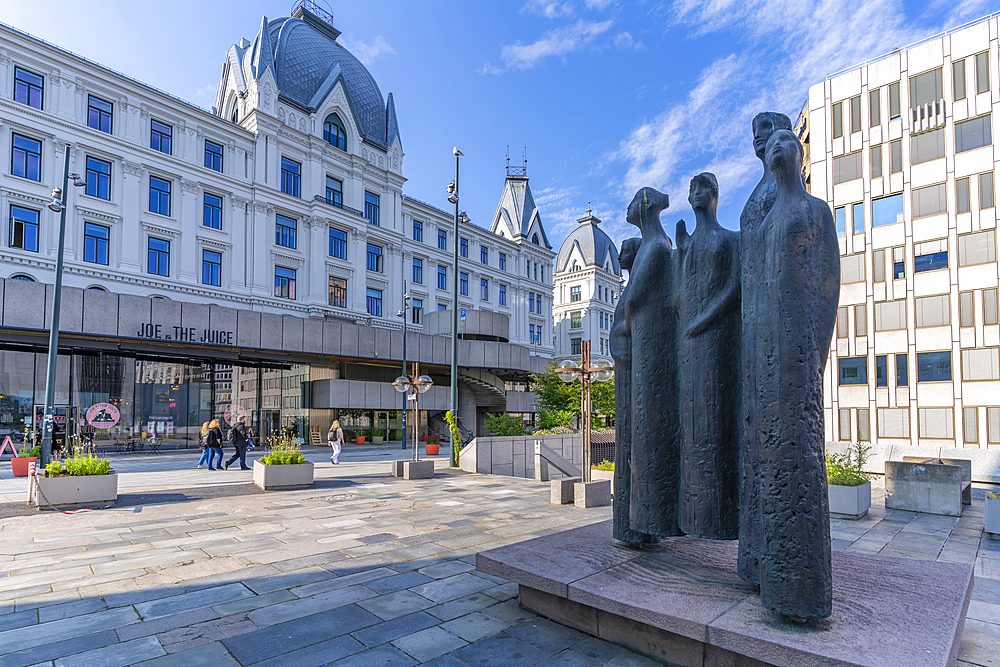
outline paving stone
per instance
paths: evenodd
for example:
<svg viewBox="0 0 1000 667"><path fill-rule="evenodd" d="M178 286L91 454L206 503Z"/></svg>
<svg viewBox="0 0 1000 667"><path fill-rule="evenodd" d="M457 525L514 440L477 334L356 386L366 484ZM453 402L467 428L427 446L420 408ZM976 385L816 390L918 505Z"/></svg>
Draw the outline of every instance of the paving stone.
<svg viewBox="0 0 1000 667"><path fill-rule="evenodd" d="M137 622L139 618L134 609L116 609L54 621L13 630L0 631L0 645L7 651L17 651L42 644L57 638L68 639L87 635Z"/></svg>
<svg viewBox="0 0 1000 667"><path fill-rule="evenodd" d="M586 639L587 635L540 617L523 621L508 628L506 632L510 635L544 650L549 653L556 654Z"/></svg>
<svg viewBox="0 0 1000 667"><path fill-rule="evenodd" d="M423 611L419 611L374 625L352 633L352 636L367 647L379 645L439 624L440 620Z"/></svg>
<svg viewBox="0 0 1000 667"><path fill-rule="evenodd" d="M1000 604L1000 580L994 579L984 579L975 579L972 596L972 600L994 604Z"/></svg>
<svg viewBox="0 0 1000 667"><path fill-rule="evenodd" d="M107 607L103 599L99 598L88 598L88 599L71 602L63 604L40 608L38 611L38 621L43 623L46 622L99 611L105 610ZM9 627L5 623L2 627Z"/></svg>
<svg viewBox="0 0 1000 667"><path fill-rule="evenodd" d="M417 570L422 574L434 579L442 579L455 575L476 570L474 566L460 560L452 560L430 566Z"/></svg>
<svg viewBox="0 0 1000 667"><path fill-rule="evenodd" d="M27 611L11 613L0 615L0 627L10 630L33 625L39 622L39 614L38 610L27 610Z"/></svg>
<svg viewBox="0 0 1000 667"><path fill-rule="evenodd" d="M114 631L110 629L60 641L58 637L50 637L29 648L10 652L8 646L4 643L0 657L0 667L23 667L45 661L49 661L69 655L76 654L118 643L118 639Z"/></svg>
<svg viewBox="0 0 1000 667"><path fill-rule="evenodd" d="M146 637L101 648L61 658L55 661L55 667L121 667L166 654L164 650L156 639L152 637Z"/></svg>
<svg viewBox="0 0 1000 667"><path fill-rule="evenodd" d="M373 581L366 584L366 587L380 594L385 594L423 584L432 580L431 578L415 571L411 571Z"/></svg>
<svg viewBox="0 0 1000 667"><path fill-rule="evenodd" d="M409 590L402 590L392 593L368 599L358 604L383 620L389 620L433 606L433 602Z"/></svg>
<svg viewBox="0 0 1000 667"><path fill-rule="evenodd" d="M223 640L223 643L242 664L246 664L275 657L284 653L291 647L302 648L327 640L334 636L350 633L378 623L379 619L366 611L353 604L320 612Z"/></svg>
<svg viewBox="0 0 1000 667"><path fill-rule="evenodd" d="M430 608L427 611L443 621L448 621L473 612L485 609L490 606L496 604L496 599L483 592L462 597Z"/></svg>
<svg viewBox="0 0 1000 667"><path fill-rule="evenodd" d="M146 620L206 607L254 596L243 584L233 583L143 603L135 605L136 611Z"/></svg>
<svg viewBox="0 0 1000 667"><path fill-rule="evenodd" d="M238 663L221 643L216 642L138 663L133 667L241 667Z"/></svg>
<svg viewBox="0 0 1000 667"><path fill-rule="evenodd" d="M234 615L210 620L195 624L191 624L162 633L157 635L157 639L168 653L179 652L209 643L222 640L234 636L244 634L257 630L258 626L241 615Z"/></svg>
<svg viewBox="0 0 1000 667"><path fill-rule="evenodd" d="M624 652L619 656L607 663L607 667L662 667L662 663L656 662L643 656L628 652Z"/></svg>
<svg viewBox="0 0 1000 667"><path fill-rule="evenodd" d="M414 659L392 646L382 645L353 655L331 664L329 667L408 667L418 664Z"/></svg>
<svg viewBox="0 0 1000 667"><path fill-rule="evenodd" d="M333 574L323 568L313 567L286 573L282 573L270 576L245 581L244 585L256 593L261 594L281 589L289 589L318 581L336 578Z"/></svg>
<svg viewBox="0 0 1000 667"><path fill-rule="evenodd" d="M352 586L326 593L273 605L250 612L247 616L259 626L275 625L290 620L310 616L316 613L352 604L372 597L377 594L362 586Z"/></svg>
<svg viewBox="0 0 1000 667"><path fill-rule="evenodd" d="M493 587L493 583L468 573L463 573L418 586L413 589L414 592L435 602L440 603L489 588Z"/></svg>
<svg viewBox="0 0 1000 667"><path fill-rule="evenodd" d="M994 604L973 600L970 603L967 618L975 619L991 623L1000 626L1000 604Z"/></svg>
<svg viewBox="0 0 1000 667"><path fill-rule="evenodd" d="M535 614L520 607L516 600L510 600L487 607L484 611L485 614L513 624L522 621L526 619L535 618Z"/></svg>
<svg viewBox="0 0 1000 667"><path fill-rule="evenodd" d="M423 663L423 667L468 667L466 664L461 662L450 655L444 655L427 662Z"/></svg>
<svg viewBox="0 0 1000 667"><path fill-rule="evenodd" d="M626 653L625 649L621 648L603 640L593 637L589 637L572 646L572 651L576 652L591 658L603 664L609 662L620 655Z"/></svg>
<svg viewBox="0 0 1000 667"><path fill-rule="evenodd" d="M126 641L137 638L155 635L185 626L202 622L206 620L218 617L218 613L209 608L203 608L171 615L123 626L117 629L117 634L120 641Z"/></svg>
<svg viewBox="0 0 1000 667"><path fill-rule="evenodd" d="M557 654L543 663L545 667L602 667L605 663L601 662L583 654L570 650L566 650Z"/></svg>
<svg viewBox="0 0 1000 667"><path fill-rule="evenodd" d="M494 617L488 616L480 612L475 612L450 621L442 623L440 627L468 642L473 642L505 630L509 624Z"/></svg>
<svg viewBox="0 0 1000 667"><path fill-rule="evenodd" d="M976 665L993 666L1000 664L1000 626L975 619L967 618L962 635L962 639L958 654L958 658Z"/></svg>
<svg viewBox="0 0 1000 667"><path fill-rule="evenodd" d="M500 633L475 642L453 652L453 657L469 665L487 665L491 667L529 667L538 664L541 660L550 657L549 653L504 633Z"/></svg>
<svg viewBox="0 0 1000 667"><path fill-rule="evenodd" d="M247 612L287 601L297 599L291 592L284 590L279 590L273 592L248 598L238 600L213 606L211 609L221 616L229 615L241 612Z"/></svg>
<svg viewBox="0 0 1000 667"><path fill-rule="evenodd" d="M305 597L353 585L364 583L385 577L394 576L396 571L386 567L380 567L342 576L335 577L294 588L292 592L299 597Z"/></svg>
<svg viewBox="0 0 1000 667"><path fill-rule="evenodd" d="M332 639L286 653L277 656L259 663L254 663L254 667L317 667L328 664L359 652L365 650L365 646L349 635L342 635Z"/></svg>
<svg viewBox="0 0 1000 667"><path fill-rule="evenodd" d="M392 644L420 662L424 662L465 646L468 642L439 627L431 627L393 641Z"/></svg>

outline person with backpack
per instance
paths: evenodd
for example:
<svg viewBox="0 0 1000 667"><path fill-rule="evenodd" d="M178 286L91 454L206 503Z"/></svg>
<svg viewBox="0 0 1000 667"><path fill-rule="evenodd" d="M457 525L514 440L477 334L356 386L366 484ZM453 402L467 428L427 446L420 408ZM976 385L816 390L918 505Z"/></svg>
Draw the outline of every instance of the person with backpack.
<svg viewBox="0 0 1000 667"><path fill-rule="evenodd" d="M218 419L214 419L208 424L207 443L209 453L209 470L217 470L222 468L223 452L223 436ZM217 455L218 461L214 467L211 465Z"/></svg>
<svg viewBox="0 0 1000 667"><path fill-rule="evenodd" d="M207 421L203 423L200 432L200 446L202 450L202 454L197 466L200 470L206 462L209 462L209 469L214 469L209 461L213 451L209 449L208 444L209 441L208 436L210 422Z"/></svg>
<svg viewBox="0 0 1000 667"><path fill-rule="evenodd" d="M242 470L249 470L245 459L249 440L247 427L245 426L246 417L242 414L228 433L228 438L237 450L232 457L224 463L224 469L228 470L230 465L239 459Z"/></svg>
<svg viewBox="0 0 1000 667"><path fill-rule="evenodd" d="M344 442L344 435L338 420L334 420L328 432L328 443L332 450L332 454L330 458L331 463L335 464L339 464L339 458Z"/></svg>

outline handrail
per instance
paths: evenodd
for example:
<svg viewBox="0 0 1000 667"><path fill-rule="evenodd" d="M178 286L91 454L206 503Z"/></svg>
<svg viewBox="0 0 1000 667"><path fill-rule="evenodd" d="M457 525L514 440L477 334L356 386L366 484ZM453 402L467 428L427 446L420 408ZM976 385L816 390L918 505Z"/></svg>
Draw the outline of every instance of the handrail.
<svg viewBox="0 0 1000 667"><path fill-rule="evenodd" d="M313 200L318 201L353 214L360 217L367 219L363 212L357 209L345 205L341 203L334 202L333 200L328 199L322 195L314 195Z"/></svg>

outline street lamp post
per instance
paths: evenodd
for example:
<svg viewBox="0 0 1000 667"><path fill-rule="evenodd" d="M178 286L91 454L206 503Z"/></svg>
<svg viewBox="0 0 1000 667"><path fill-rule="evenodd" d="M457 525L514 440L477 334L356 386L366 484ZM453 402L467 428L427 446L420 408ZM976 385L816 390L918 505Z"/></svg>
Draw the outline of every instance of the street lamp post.
<svg viewBox="0 0 1000 667"><path fill-rule="evenodd" d="M591 364L591 340L582 340L581 345L581 363L577 364L574 360L568 359L562 362L556 369L556 373L562 381L570 383L578 379L582 381L581 404L581 431L583 443L583 459L581 469L584 482L591 482L591 417L592 413L591 394L591 383L608 381L614 376L614 368L610 361L601 358Z"/></svg>
<svg viewBox="0 0 1000 667"><path fill-rule="evenodd" d="M404 374L399 377L392 383L398 392L403 393L409 399L414 400L415 410L412 461L419 461L418 449L417 444L419 439L417 432L419 421L419 404L418 395L427 392L433 384L433 379L426 375L422 375L412 380L406 375L404 370ZM414 364L414 375L416 375L416 364Z"/></svg>
<svg viewBox="0 0 1000 667"><path fill-rule="evenodd" d="M402 318L403 322L402 357L402 375L406 377L406 372L407 354L406 350L407 328L407 312L410 307L410 296L406 290L406 281L404 275L403 284L403 307L396 315ZM407 400L405 395L403 401L402 424L402 442L401 449L405 450L407 446L406 426Z"/></svg>
<svg viewBox="0 0 1000 667"><path fill-rule="evenodd" d="M450 411L457 426L458 391L457 368L457 339L458 317L459 276L459 158L465 155L456 147L452 149L455 157L455 179L448 187L448 199L454 206L454 246L452 306L451 375ZM450 464L451 468L457 466L456 455L456 443L451 442Z"/></svg>
<svg viewBox="0 0 1000 667"><path fill-rule="evenodd" d="M68 144L65 149L64 180L62 188L54 188L48 205L49 209L60 214L53 300L50 322L50 331L47 361L47 373L41 449L43 466L48 464L51 458L54 426L54 399L57 363L58 340L65 230L68 193L68 182L71 177L76 187L83 187L87 183L77 174L69 174L70 147ZM67 419L67 429L69 424Z"/></svg>

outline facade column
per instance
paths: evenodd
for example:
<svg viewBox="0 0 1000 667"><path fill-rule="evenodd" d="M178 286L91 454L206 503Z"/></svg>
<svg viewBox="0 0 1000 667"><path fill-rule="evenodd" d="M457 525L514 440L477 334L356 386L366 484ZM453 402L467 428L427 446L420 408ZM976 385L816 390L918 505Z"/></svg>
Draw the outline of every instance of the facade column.
<svg viewBox="0 0 1000 667"><path fill-rule="evenodd" d="M310 307L310 316L322 316L321 309L325 309L328 304L327 292L328 284L325 266L325 256L327 255L328 243L325 233L328 228L324 218L310 216L303 216L302 220L308 231L310 247L306 253L304 271L308 280L308 290L304 304Z"/></svg>
<svg viewBox="0 0 1000 667"><path fill-rule="evenodd" d="M195 181L180 180L182 198L180 203L179 220L181 232L179 243L180 256L179 267L179 280L188 284L200 284L200 277L197 272L201 259L197 250L197 231L201 224L198 215L198 202L201 189Z"/></svg>
<svg viewBox="0 0 1000 667"><path fill-rule="evenodd" d="M251 283L254 266L252 259L252 242L253 236L247 213L248 200L235 196L231 196L231 213L228 220L223 219L223 225L231 242L231 248L229 257L225 257L223 263L223 286L242 287L245 294Z"/></svg>
<svg viewBox="0 0 1000 667"><path fill-rule="evenodd" d="M350 299L350 308L352 312L363 317L367 315L366 306L366 269L367 229L354 229L350 231L351 247L349 254L349 258L352 264L356 269L352 283L349 287Z"/></svg>
<svg viewBox="0 0 1000 667"><path fill-rule="evenodd" d="M250 237L252 250L248 253L252 259L253 265L251 271L252 295L260 297L273 297L273 268L268 250L273 242L274 234L272 219L273 208L270 204L258 201L253 201L253 221L251 226L255 233Z"/></svg>
<svg viewBox="0 0 1000 667"><path fill-rule="evenodd" d="M130 271L134 273L142 273L140 261L147 255L140 246L141 236L141 228L140 217L142 209L141 205L142 201L141 192L145 174L141 165L124 161L119 165L122 170L121 189L122 214L120 229L117 230L121 240L118 249L119 267L123 270ZM112 197L114 197L114 178L112 178Z"/></svg>

